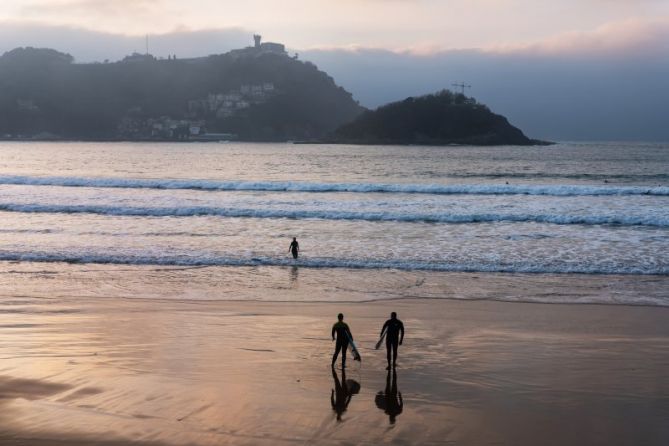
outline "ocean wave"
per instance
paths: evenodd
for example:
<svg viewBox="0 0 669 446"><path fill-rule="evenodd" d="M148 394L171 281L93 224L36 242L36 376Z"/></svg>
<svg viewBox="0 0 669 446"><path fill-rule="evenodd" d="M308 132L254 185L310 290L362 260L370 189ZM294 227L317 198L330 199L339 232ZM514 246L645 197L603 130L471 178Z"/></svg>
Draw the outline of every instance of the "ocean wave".
<svg viewBox="0 0 669 446"><path fill-rule="evenodd" d="M669 187L615 186L553 185L496 185L474 184L447 185L435 184L395 184L373 183L314 183L310 182L276 181L257 182L253 181L228 181L177 179L134 179L112 178L60 177L0 176L0 184L73 187L152 189L176 190L181 189L211 191L260 191L283 192L333 192L430 194L443 195L525 195L570 196L644 195L659 196L669 196Z"/></svg>
<svg viewBox="0 0 669 446"><path fill-rule="evenodd" d="M0 234L48 234L56 232L61 232L56 230L50 229L0 229Z"/></svg>
<svg viewBox="0 0 669 446"><path fill-rule="evenodd" d="M134 207L91 205L56 205L0 203L0 211L30 213L94 214L116 216L163 217L179 217L214 216L232 218L312 219L330 220L385 221L397 222L448 223L455 224L497 222L529 222L568 225L604 225L669 227L669 218L658 216L587 215L535 214L522 213L518 214L489 213L467 214L445 213L409 213L340 211L334 210L300 210L200 207Z"/></svg>
<svg viewBox="0 0 669 446"><path fill-rule="evenodd" d="M646 174L617 174L595 173L567 173L545 172L492 172L488 173L478 172L471 172L469 173L450 173L445 177L452 178L479 178L512 179L536 179L540 178L551 179L566 179L596 181L665 181L669 180L669 174L662 173Z"/></svg>
<svg viewBox="0 0 669 446"><path fill-rule="evenodd" d="M251 258L235 257L220 257L189 255L164 256L86 253L13 252L0 250L0 261L93 264L101 264L175 266L191 267L196 266L231 266L235 267L252 266L296 266L308 268L386 269L449 272L489 272L512 273L563 274L603 274L644 275L669 275L669 266L652 267L581 264L572 264L544 265L527 262L501 263L478 263L430 262L410 260L394 260L327 258L310 258L302 257L297 260L274 257L255 257Z"/></svg>

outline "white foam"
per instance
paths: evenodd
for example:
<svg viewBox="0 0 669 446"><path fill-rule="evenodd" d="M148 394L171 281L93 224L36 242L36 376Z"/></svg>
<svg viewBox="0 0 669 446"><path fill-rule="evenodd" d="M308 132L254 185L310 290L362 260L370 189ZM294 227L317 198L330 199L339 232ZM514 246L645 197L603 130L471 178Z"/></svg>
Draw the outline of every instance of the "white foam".
<svg viewBox="0 0 669 446"><path fill-rule="evenodd" d="M83 213L118 216L171 217L216 216L232 218L276 218L299 219L344 220L442 223L526 222L530 222L566 225L607 225L669 227L669 218L662 216L625 216L613 214L591 215L572 215L533 213L416 213L348 211L332 210L297 210L220 207L136 207L93 205L56 205L0 203L0 211L28 213L63 213L72 214Z"/></svg>
<svg viewBox="0 0 669 446"><path fill-rule="evenodd" d="M346 183L324 183L281 181L224 181L189 179L143 179L64 177L0 176L0 184L75 187L162 189L186 189L216 191L331 192L428 194L451 195L457 194L468 195L534 195L557 196L579 196L638 195L669 196L669 187L613 186L551 185L521 185L465 184L458 185L424 184Z"/></svg>
<svg viewBox="0 0 669 446"><path fill-rule="evenodd" d="M180 255L170 255L160 256L136 254L135 255L86 252L75 253L27 252L0 251L0 261L45 262L146 265L175 266L298 266L312 268L386 269L456 272L548 273L553 274L604 274L669 275L669 266L643 267L600 266L587 264L574 264L544 265L527 262L499 263L489 262L483 263L471 262L463 263L441 262L429 262L410 260L382 259L313 258L302 257L297 260L287 258L263 256L246 257L227 257Z"/></svg>

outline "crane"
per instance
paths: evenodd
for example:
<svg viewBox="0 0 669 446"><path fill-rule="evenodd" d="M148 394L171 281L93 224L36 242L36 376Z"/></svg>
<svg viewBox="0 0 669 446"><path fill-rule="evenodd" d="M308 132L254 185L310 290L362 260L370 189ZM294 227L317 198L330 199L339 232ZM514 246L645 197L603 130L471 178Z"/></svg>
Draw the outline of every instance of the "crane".
<svg viewBox="0 0 669 446"><path fill-rule="evenodd" d="M469 85L468 85L463 82L459 83L453 83L452 86L461 89L461 94L464 95L465 93L465 88L470 88L473 86Z"/></svg>

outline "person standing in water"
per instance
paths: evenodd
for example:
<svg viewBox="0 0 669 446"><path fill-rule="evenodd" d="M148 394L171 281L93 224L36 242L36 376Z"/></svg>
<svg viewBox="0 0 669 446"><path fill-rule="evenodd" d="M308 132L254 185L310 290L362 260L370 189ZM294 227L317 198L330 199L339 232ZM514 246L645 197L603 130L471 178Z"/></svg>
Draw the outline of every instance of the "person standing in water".
<svg viewBox="0 0 669 446"><path fill-rule="evenodd" d="M299 245L295 237L294 237L292 242L291 243L289 248L289 252L291 252L294 259L297 259L298 257L299 249Z"/></svg>
<svg viewBox="0 0 669 446"><path fill-rule="evenodd" d="M353 341L353 337L347 324L343 322L344 316L341 312L338 315L338 322L335 323L332 328L332 340L335 341L335 333L336 335L336 345L334 354L332 360L332 367L334 367L340 351L342 352L342 369L345 369L346 357L346 353L349 343L349 339Z"/></svg>
<svg viewBox="0 0 669 446"><path fill-rule="evenodd" d="M402 345L404 334L404 326L401 320L397 319L397 313L392 311L390 319L386 321L382 328L380 336L383 337L385 331L386 338L387 358L388 365L386 370L391 370L391 358L393 367L396 367L397 361L397 355L398 345Z"/></svg>

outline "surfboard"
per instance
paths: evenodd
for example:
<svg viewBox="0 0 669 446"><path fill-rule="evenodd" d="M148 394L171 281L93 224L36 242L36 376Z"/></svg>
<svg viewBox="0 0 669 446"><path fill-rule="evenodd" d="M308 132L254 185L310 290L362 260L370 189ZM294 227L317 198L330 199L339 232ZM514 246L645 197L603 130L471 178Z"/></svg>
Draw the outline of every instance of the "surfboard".
<svg viewBox="0 0 669 446"><path fill-rule="evenodd" d="M349 343L350 344L353 357L353 359L361 362L361 357L355 344L351 337L347 332L346 335L348 337Z"/></svg>
<svg viewBox="0 0 669 446"><path fill-rule="evenodd" d="M382 343L385 338L387 331L388 330L384 330L384 331L381 336L379 340L376 344L375 347L376 350L378 350L382 344Z"/></svg>

